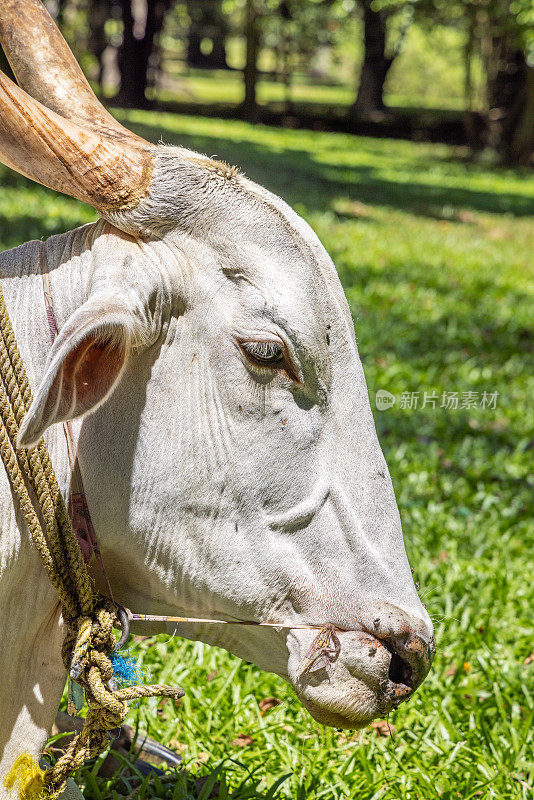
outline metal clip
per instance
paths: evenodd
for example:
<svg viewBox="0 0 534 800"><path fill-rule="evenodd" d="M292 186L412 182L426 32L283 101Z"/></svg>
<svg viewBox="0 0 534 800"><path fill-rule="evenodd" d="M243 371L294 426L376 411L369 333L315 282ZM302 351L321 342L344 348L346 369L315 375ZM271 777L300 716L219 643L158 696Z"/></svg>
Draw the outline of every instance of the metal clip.
<svg viewBox="0 0 534 800"><path fill-rule="evenodd" d="M126 642L130 634L128 613L124 607L115 602L116 612L117 610L117 616L122 633L120 638L116 646L116 651L120 650Z"/></svg>

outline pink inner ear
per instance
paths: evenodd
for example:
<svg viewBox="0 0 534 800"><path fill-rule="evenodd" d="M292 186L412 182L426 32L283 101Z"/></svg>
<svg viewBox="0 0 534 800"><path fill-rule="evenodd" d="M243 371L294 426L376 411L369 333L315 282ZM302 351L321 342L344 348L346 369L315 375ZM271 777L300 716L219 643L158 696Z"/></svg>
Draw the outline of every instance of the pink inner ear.
<svg viewBox="0 0 534 800"><path fill-rule="evenodd" d="M56 415L61 419L78 416L99 404L111 390L119 375L125 360L126 351L123 345L119 345L111 339L89 335L69 353L58 376L58 389L60 394Z"/></svg>

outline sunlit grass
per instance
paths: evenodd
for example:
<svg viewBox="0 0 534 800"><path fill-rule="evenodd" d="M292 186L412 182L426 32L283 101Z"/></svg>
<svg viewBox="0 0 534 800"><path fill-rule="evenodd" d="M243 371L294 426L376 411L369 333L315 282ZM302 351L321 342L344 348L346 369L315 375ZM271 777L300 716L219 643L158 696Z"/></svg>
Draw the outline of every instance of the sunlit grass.
<svg viewBox="0 0 534 800"><path fill-rule="evenodd" d="M201 70L173 71L172 65L167 69L163 86L151 94L159 100L164 101L190 103L209 106L211 104L240 104L244 98L244 85L241 71ZM347 83L323 82L303 74L297 74L291 77L289 96L283 83L274 79L271 75L264 75L259 78L257 85L257 101L262 105L274 104L278 105L288 99L296 105L312 105L319 113L327 108L346 109L355 101L355 87ZM413 94L386 91L385 98L386 104L394 109L398 107L410 108L414 111L425 109L447 109L453 111L461 111L464 107L463 99L438 92L434 95L430 93L423 95L418 93L415 103Z"/></svg>
<svg viewBox="0 0 534 800"><path fill-rule="evenodd" d="M407 550L437 632L438 651L432 673L413 699L389 718L396 729L395 738L379 736L374 730L343 734L315 725L283 682L223 652L174 639L135 642L142 663L155 680L180 684L187 693L180 707L148 702L132 712L132 720L184 756L183 771L143 783L137 797L172 799L218 797L276 799L431 800L435 798L530 798L534 777L534 663L524 663L532 650L532 479L529 475L533 436L532 336L534 220L534 176L469 164L444 147L253 127L240 123L133 112L120 116L153 141L179 142L231 161L290 201L313 225L337 264L353 315L380 439L392 473L403 520ZM9 247L30 236L45 236L92 218L92 211L16 178L1 174L0 241ZM88 798L109 799L134 789L119 778L107 781L93 776L97 768L79 774ZM444 392L498 392L496 409L439 407ZM398 398L392 410L377 412L374 400L376 390L385 388ZM401 408L402 392L419 392L417 409ZM262 716L259 703L272 695L282 702ZM437 407L422 407L424 392L438 395ZM238 734L250 735L252 742L240 748ZM213 776L202 788L196 778Z"/></svg>

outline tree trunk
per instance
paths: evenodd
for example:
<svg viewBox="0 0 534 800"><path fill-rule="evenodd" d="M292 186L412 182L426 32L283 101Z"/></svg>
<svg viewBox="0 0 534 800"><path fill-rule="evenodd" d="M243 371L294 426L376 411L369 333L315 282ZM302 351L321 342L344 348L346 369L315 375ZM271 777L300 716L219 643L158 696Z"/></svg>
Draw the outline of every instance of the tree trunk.
<svg viewBox="0 0 534 800"><path fill-rule="evenodd" d="M287 115L293 113L293 107L291 95L292 86L291 41L289 36L284 31L283 40L284 55L283 78L282 82L284 87L284 113Z"/></svg>
<svg viewBox="0 0 534 800"><path fill-rule="evenodd" d="M510 145L509 159L512 164L517 164L527 166L531 163L534 152L534 67L527 64L524 92L525 98Z"/></svg>
<svg viewBox="0 0 534 800"><path fill-rule="evenodd" d="M204 66L203 59L204 58L201 49L201 44L202 36L200 31L194 22L191 23L188 33L186 58L186 62L189 67L199 68Z"/></svg>
<svg viewBox="0 0 534 800"><path fill-rule="evenodd" d="M145 93L150 81L150 69L153 64L156 39L163 27L166 13L171 9L174 0L147 0L146 7L146 14L142 14L143 4L135 0L120 0L124 30L123 41L118 54L118 64L121 77L121 85L117 100L123 105L130 107L145 107L149 104Z"/></svg>
<svg viewBox="0 0 534 800"><path fill-rule="evenodd" d="M467 38L464 49L464 63L465 77L464 90L467 107L467 112L472 112L475 105L473 91L473 57L475 45L476 25L476 19L475 15L471 14L468 19L468 25Z"/></svg>
<svg viewBox="0 0 534 800"><path fill-rule="evenodd" d="M103 55L108 45L107 38L105 32L105 24L110 14L109 2L106 0L92 0L90 7L88 46L90 52L98 60L98 73L97 80L100 93L102 93L103 71Z"/></svg>
<svg viewBox="0 0 534 800"><path fill-rule="evenodd" d="M186 62L189 67L208 69L228 69L225 40L225 35L223 31L214 29L204 30L198 27L195 23L191 23L188 35ZM202 53L201 44L203 38L210 38L212 42L212 50L208 53Z"/></svg>
<svg viewBox="0 0 534 800"><path fill-rule="evenodd" d="M389 70L394 60L394 56L386 56L386 37L387 17L385 13L380 11L374 11L371 7L370 0L362 0L364 19L364 58L361 70L358 90L356 99L351 109L352 116L359 118L370 118L377 112L383 111L385 107L383 101L384 85Z"/></svg>
<svg viewBox="0 0 534 800"><path fill-rule="evenodd" d="M225 31L221 30L215 32L212 40L213 44L213 48L209 56L209 67L213 69L229 69L226 50Z"/></svg>
<svg viewBox="0 0 534 800"><path fill-rule="evenodd" d="M492 45L493 57L496 68L489 72L488 87L488 96L490 131L490 142L500 155L504 163L511 165L529 164L534 150L534 68L527 63L525 52L518 47L516 42L510 42L505 36L493 37Z"/></svg>
<svg viewBox="0 0 534 800"><path fill-rule="evenodd" d="M256 0L247 0L246 5L245 30L246 44L246 63L243 71L245 94L243 105L243 110L245 118L252 122L256 121L258 116L257 92L258 68L257 64L260 41L258 25L259 12L256 6Z"/></svg>
<svg viewBox="0 0 534 800"><path fill-rule="evenodd" d="M188 66L192 67L210 69L228 69L226 49L226 41L228 30L226 18L223 13L221 0L212 0L201 2L197 0L189 0L187 7L190 19L186 59ZM211 40L213 49L208 53L202 52L201 43L204 38Z"/></svg>

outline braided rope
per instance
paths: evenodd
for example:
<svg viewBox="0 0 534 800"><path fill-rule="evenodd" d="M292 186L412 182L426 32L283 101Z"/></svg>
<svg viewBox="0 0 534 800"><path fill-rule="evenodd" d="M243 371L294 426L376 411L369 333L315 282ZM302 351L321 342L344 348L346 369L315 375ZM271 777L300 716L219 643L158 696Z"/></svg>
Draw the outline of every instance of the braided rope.
<svg viewBox="0 0 534 800"><path fill-rule="evenodd" d="M164 696L177 700L185 694L181 689L161 685L114 688L113 669L109 656L115 651L116 643L113 630L116 619L116 606L112 601L96 593L84 563L44 440L40 440L37 446L26 451L16 448L16 439L20 425L32 402L32 395L0 287L0 456L43 566L60 599L66 631L62 648L62 659L65 667L85 691L88 709L83 728L52 768L42 772L28 754L19 755L5 781L6 788L18 787L21 800L53 799L62 791L69 776L88 759L102 753L109 745L108 732L122 725L128 711L128 701L143 697ZM35 504L30 495L30 489L35 496Z"/></svg>

